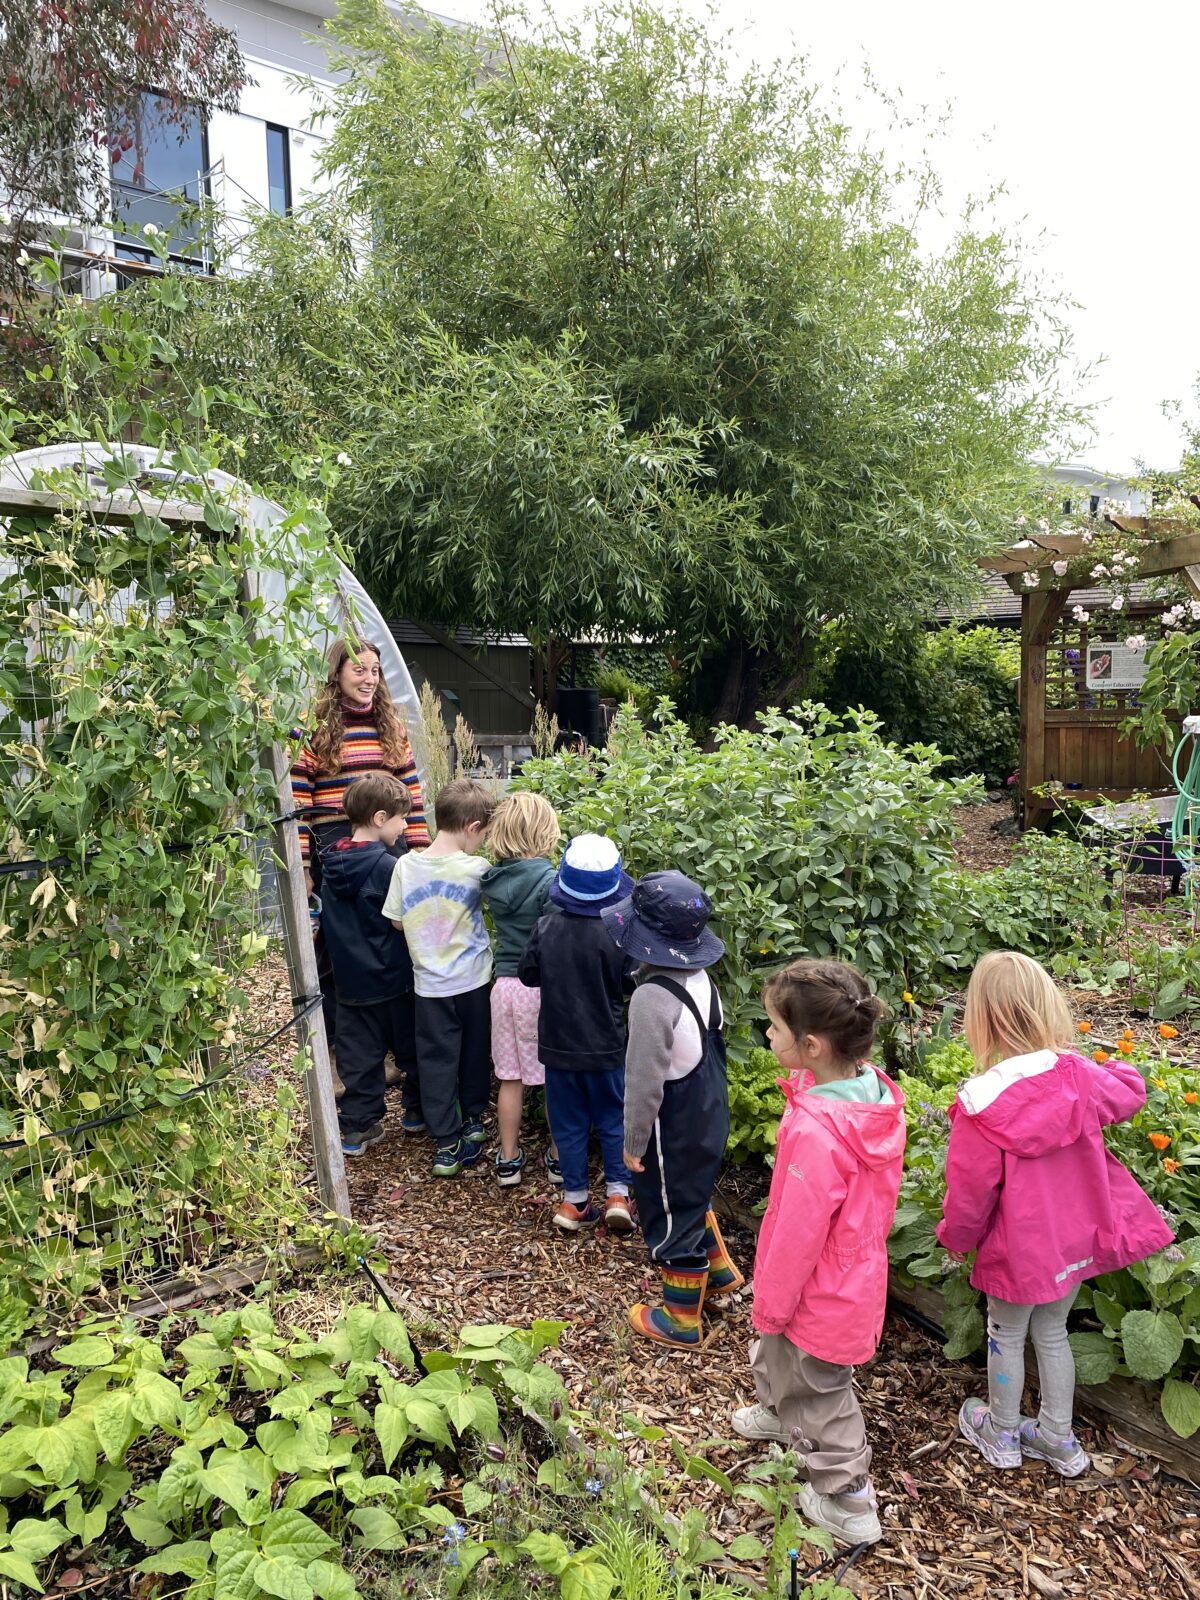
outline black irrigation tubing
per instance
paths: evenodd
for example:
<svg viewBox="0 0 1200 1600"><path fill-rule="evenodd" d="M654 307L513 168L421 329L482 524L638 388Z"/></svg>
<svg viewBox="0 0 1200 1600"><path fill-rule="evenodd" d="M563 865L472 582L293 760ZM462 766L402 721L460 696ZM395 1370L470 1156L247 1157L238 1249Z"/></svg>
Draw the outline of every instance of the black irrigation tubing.
<svg viewBox="0 0 1200 1600"><path fill-rule="evenodd" d="M389 1310L399 1315L398 1311L387 1289L363 1256L359 1255L355 1259L359 1268L366 1276ZM422 1351L413 1338L411 1329L406 1322L406 1328L416 1367L422 1377L429 1376Z"/></svg>
<svg viewBox="0 0 1200 1600"><path fill-rule="evenodd" d="M90 1119L66 1128L50 1130L33 1141L34 1145L55 1140L63 1140L121 1122L142 1114L163 1109L173 1109L202 1094L243 1068L267 1045L300 1023L323 1003L324 996L319 993L314 996L303 996L293 999L293 1005L303 1007L286 1022L268 1034L251 1042L250 1053L238 1057L222 1070L174 1098L137 1106L127 1106L100 1117ZM32 1148L24 1139L0 1141L0 1151Z"/></svg>
<svg viewBox="0 0 1200 1600"><path fill-rule="evenodd" d="M789 1600L799 1600L801 1584L807 1585L816 1577L836 1564L844 1553L845 1559L832 1581L839 1586L852 1565L870 1547L866 1542L853 1545L847 1552L836 1551L805 1571L800 1573L798 1566L798 1549L789 1550L790 1569Z"/></svg>
<svg viewBox="0 0 1200 1600"><path fill-rule="evenodd" d="M282 823L295 821L304 826L305 820L320 813L335 816L340 814L336 807L313 806L297 809L273 818L256 828L226 830L201 841L188 841L161 846L166 855L186 854L201 846L207 846L233 838L253 838ZM30 875L36 872L77 864L85 864L99 855L100 851L88 851L81 857L62 855L45 860L33 858L0 862L0 877L13 874Z"/></svg>

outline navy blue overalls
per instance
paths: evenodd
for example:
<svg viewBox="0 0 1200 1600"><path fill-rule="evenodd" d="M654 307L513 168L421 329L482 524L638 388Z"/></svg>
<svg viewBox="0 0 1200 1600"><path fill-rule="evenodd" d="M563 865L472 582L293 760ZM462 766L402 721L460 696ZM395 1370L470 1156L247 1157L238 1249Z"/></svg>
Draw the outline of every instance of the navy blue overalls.
<svg viewBox="0 0 1200 1600"><path fill-rule="evenodd" d="M631 1174L642 1231L652 1260L659 1266L695 1270L709 1264L704 1242L706 1220L725 1150L730 1127L725 1049L717 990L710 977L711 1000L707 1025L685 986L658 973L645 981L669 990L692 1014L700 1032L702 1052L698 1065L683 1078L666 1080L661 1107L643 1158L644 1172Z"/></svg>

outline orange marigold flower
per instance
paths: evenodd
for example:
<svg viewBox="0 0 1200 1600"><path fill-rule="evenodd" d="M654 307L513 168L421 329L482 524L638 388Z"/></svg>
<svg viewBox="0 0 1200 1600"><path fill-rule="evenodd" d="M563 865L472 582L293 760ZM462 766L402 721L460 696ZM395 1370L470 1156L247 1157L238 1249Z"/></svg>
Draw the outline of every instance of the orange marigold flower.
<svg viewBox="0 0 1200 1600"><path fill-rule="evenodd" d="M1093 1060L1100 1064L1104 1064L1109 1060L1109 1056L1107 1052L1101 1049L1097 1049L1093 1054Z"/></svg>
<svg viewBox="0 0 1200 1600"><path fill-rule="evenodd" d="M1176 1038L1178 1035L1178 1030L1169 1024L1161 1022L1158 1026L1158 1034L1165 1040Z"/></svg>
<svg viewBox="0 0 1200 1600"><path fill-rule="evenodd" d="M1131 1055L1135 1047L1130 1041L1123 1039L1117 1042L1117 1050L1124 1056Z"/></svg>
<svg viewBox="0 0 1200 1600"><path fill-rule="evenodd" d="M1179 1170L1180 1162L1172 1158L1164 1158L1162 1164L1164 1171L1172 1175Z"/></svg>
<svg viewBox="0 0 1200 1600"><path fill-rule="evenodd" d="M1171 1142L1170 1136L1161 1132L1153 1132L1148 1135L1149 1141L1155 1149L1160 1150L1168 1148Z"/></svg>
<svg viewBox="0 0 1200 1600"><path fill-rule="evenodd" d="M1089 1021L1082 1021L1077 1024L1079 1033L1086 1034L1092 1030L1093 1024Z"/></svg>
<svg viewBox="0 0 1200 1600"><path fill-rule="evenodd" d="M1186 1104L1191 1105L1197 1104L1199 1098L1195 1091L1189 1091L1184 1093L1183 1098Z"/></svg>
<svg viewBox="0 0 1200 1600"><path fill-rule="evenodd" d="M1131 1041L1134 1039L1133 1029L1127 1028L1122 1032L1122 1037L1124 1040Z"/></svg>

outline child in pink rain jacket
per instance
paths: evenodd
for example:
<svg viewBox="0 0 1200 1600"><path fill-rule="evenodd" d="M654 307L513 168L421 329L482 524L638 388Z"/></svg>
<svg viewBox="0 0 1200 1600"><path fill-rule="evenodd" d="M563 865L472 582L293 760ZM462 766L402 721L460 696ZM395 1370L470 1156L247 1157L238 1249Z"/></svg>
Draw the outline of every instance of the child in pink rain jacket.
<svg viewBox="0 0 1200 1600"><path fill-rule="evenodd" d="M1170 1244L1173 1237L1158 1210L1104 1143L1103 1127L1129 1119L1146 1101L1145 1085L1136 1067L1114 1060L1101 1066L1061 1046L1075 1031L1064 1000L1045 971L1027 956L995 951L978 963L968 988L964 1025L967 1042L984 1072L962 1086L952 1107L944 1214L937 1237L954 1256L977 1251L970 1282L988 1295L988 1399L966 1399L959 1414L959 1429L993 1467L1018 1467L1024 1456L1045 1461L1063 1477L1079 1476L1090 1463L1071 1430L1075 1369L1067 1338L1067 1317L1081 1282L1143 1259ZM1040 1410L1037 1420L1020 1418L1026 1337L1033 1339L1039 1372Z"/></svg>
<svg viewBox="0 0 1200 1600"><path fill-rule="evenodd" d="M832 960L798 960L769 981L764 992L771 1048L790 1076L782 1085L787 1103L778 1131L775 1166L755 1260L753 1326L761 1336L750 1350L758 1403L733 1413L734 1430L751 1440L774 1440L797 1451L808 1479L798 1492L801 1513L845 1544L876 1542L882 1535L869 1473L871 1455L862 1414L853 1390L853 1367L873 1355L883 1326L887 1286L887 1242L901 1181L905 1135L902 1093L867 1061L883 1006L854 969Z"/></svg>

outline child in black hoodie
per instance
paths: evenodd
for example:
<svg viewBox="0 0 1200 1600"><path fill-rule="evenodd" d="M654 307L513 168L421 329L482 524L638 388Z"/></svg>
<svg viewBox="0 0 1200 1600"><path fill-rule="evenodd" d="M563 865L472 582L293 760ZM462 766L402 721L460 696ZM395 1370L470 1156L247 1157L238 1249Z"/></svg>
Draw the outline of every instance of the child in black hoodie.
<svg viewBox="0 0 1200 1600"><path fill-rule="evenodd" d="M338 1107L343 1154L355 1157L385 1137L385 1056L391 1051L403 1076L403 1130L416 1134L424 1131L415 1061L413 969L405 937L382 913L396 863L393 851L403 836L411 802L406 784L388 773L371 773L358 778L345 791L344 810L352 826L351 837L338 842L324 854L321 922L333 968L338 1008L338 1069L345 1091Z"/></svg>
<svg viewBox="0 0 1200 1600"><path fill-rule="evenodd" d="M538 1022L538 1056L544 1066L547 1114L561 1169L565 1197L551 1221L560 1231L575 1232L602 1219L614 1233L630 1233L635 1225L628 1197L630 1178L623 1159L624 1128L625 996L632 992L636 963L617 949L600 919L603 911L621 901L633 888L614 843L603 835L583 834L570 841L548 895L553 909L536 924L518 964L520 982L542 990ZM588 1152L592 1130L599 1134L607 1193L603 1214L590 1200Z"/></svg>

